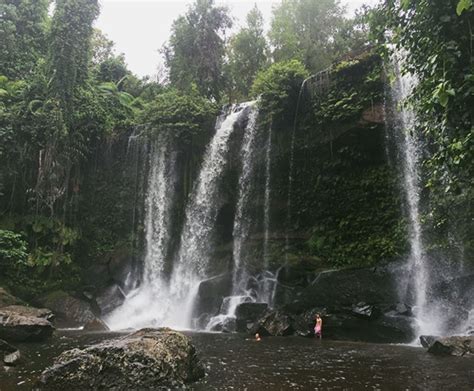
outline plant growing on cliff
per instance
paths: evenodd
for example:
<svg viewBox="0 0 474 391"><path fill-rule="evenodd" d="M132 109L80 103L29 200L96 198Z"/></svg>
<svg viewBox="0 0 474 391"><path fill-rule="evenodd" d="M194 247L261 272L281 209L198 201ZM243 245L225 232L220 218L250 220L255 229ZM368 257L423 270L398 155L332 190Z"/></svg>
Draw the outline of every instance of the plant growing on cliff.
<svg viewBox="0 0 474 391"><path fill-rule="evenodd" d="M252 87L251 95L254 97L260 97L260 104L262 111L272 116L281 116L284 112L286 117L293 117L287 113L294 113L296 108L296 104L301 86L303 82L309 75L309 73L301 62L297 60L275 63L267 69L259 73Z"/></svg>
<svg viewBox="0 0 474 391"><path fill-rule="evenodd" d="M143 120L147 125L152 136L159 132L168 132L181 142L186 144L191 140L193 136L197 135L204 130L210 130L218 109L216 105L206 98L200 95L195 89L191 93L185 94L173 89L158 95L147 107L143 115Z"/></svg>
<svg viewBox="0 0 474 391"><path fill-rule="evenodd" d="M409 53L406 59L406 71L417 75L418 81L411 98L411 104L417 115L418 127L429 144L429 156L425 163L428 179L427 186L430 190L430 199L432 224L442 237L447 237L446 231L454 229L464 243L466 249L472 251L474 247L472 242L474 193L472 182L474 174L474 141L473 132L474 109L473 26L474 7L471 0L405 0L398 2L387 0L383 6L384 24L392 33L391 41L399 48L405 50Z"/></svg>

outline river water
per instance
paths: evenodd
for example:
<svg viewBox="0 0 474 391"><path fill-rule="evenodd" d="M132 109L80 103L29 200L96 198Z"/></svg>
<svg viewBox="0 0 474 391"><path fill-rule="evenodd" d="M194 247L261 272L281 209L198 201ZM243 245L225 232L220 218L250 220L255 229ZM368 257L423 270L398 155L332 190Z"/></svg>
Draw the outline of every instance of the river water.
<svg viewBox="0 0 474 391"><path fill-rule="evenodd" d="M205 366L207 375L201 381L190 386L191 390L203 391L220 390L352 390L474 390L474 357L464 358L431 356L420 347L309 339L298 337L268 337L259 342L238 334L186 333L192 338ZM52 363L53 358L61 352L72 347L83 347L120 334L104 333L86 333L75 331L58 331L50 342L41 344L17 344L23 355L23 365L7 371L0 369L0 391L30 390L42 370Z"/></svg>

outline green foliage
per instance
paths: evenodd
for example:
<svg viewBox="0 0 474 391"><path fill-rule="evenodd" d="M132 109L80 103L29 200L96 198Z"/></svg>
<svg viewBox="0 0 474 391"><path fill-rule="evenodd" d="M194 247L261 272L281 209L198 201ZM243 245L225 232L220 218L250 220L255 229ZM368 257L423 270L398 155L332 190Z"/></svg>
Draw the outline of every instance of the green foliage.
<svg viewBox="0 0 474 391"><path fill-rule="evenodd" d="M461 15L464 11L468 11L472 8L472 4L473 6L472 0L459 0L459 2L456 9L456 12L458 16L462 16Z"/></svg>
<svg viewBox="0 0 474 391"><path fill-rule="evenodd" d="M28 260L29 266L46 267L51 266L55 268L62 264L71 264L71 255L68 251L75 243L79 239L80 235L77 230L66 226L61 220L39 216L28 216L23 221L24 230L32 241L30 245L32 249Z"/></svg>
<svg viewBox="0 0 474 391"><path fill-rule="evenodd" d="M335 163L332 168L328 166L329 172L323 173L320 179L317 183L318 189L312 201L315 209L314 219L316 224L312 229L312 234L307 243L310 253L331 266L366 266L373 265L385 260L390 260L402 255L406 248L406 234L404 222L400 220L399 202L393 198L396 187L396 174L385 167L376 167L364 170L352 168L341 171Z"/></svg>
<svg viewBox="0 0 474 391"><path fill-rule="evenodd" d="M291 117L290 113L294 113L300 89L303 82L309 75L303 64L296 60L292 60L285 62L275 63L266 70L260 72L257 77L253 85L251 94L255 97L260 96L260 105L263 111L271 116L276 116L285 114L286 117Z"/></svg>
<svg viewBox="0 0 474 391"><path fill-rule="evenodd" d="M421 1L407 0L400 5L388 0L381 11L385 19L379 20L386 28L394 32L392 40L397 47L409 51L404 70L416 74L419 81L410 99L410 103L416 112L418 128L429 146L429 155L425 162L425 171L429 192L430 226L435 227L432 233L437 237L435 241L448 237L448 232L455 232L469 254L474 247L472 239L474 195L472 181L474 174L474 140L472 136L474 128L474 69L472 65L473 47L472 23L474 12L472 1L449 0Z"/></svg>
<svg viewBox="0 0 474 391"><path fill-rule="evenodd" d="M16 265L23 264L24 266L27 262L28 258L27 244L22 235L16 233L8 230L0 230L0 263L4 269L13 267Z"/></svg>
<svg viewBox="0 0 474 391"><path fill-rule="evenodd" d="M182 142L185 143L189 142L193 136L198 134L204 130L210 129L217 113L217 106L204 97L195 92L188 94L184 94L176 90L170 90L157 96L149 105L146 109L144 115L144 119L153 134L156 132L169 132Z"/></svg>
<svg viewBox="0 0 474 391"><path fill-rule="evenodd" d="M97 75L97 79L102 82L111 82L118 83L125 78L131 74L126 65L124 56L123 55L119 56L111 56L98 64Z"/></svg>
<svg viewBox="0 0 474 391"><path fill-rule="evenodd" d="M194 82L202 95L219 101L224 84L223 71L223 66L225 51L225 43L222 36L228 28L232 26L231 20L227 13L227 8L215 6L214 0L196 0L190 7L185 15L174 21L169 42L163 51L165 56L166 64L169 70L169 76L172 86L184 91L189 91Z"/></svg>
<svg viewBox="0 0 474 391"><path fill-rule="evenodd" d="M58 0L52 22L50 38L51 39L48 62L48 72L51 78L50 89L52 96L59 100L64 118L67 124L71 125L70 120L73 108L72 104L76 87L86 82L88 78L88 72L91 55L91 39L93 32L92 23L98 15L99 10L97 0Z"/></svg>
<svg viewBox="0 0 474 391"><path fill-rule="evenodd" d="M249 93L257 73L267 65L267 43L264 35L263 20L262 14L256 6L251 10L247 16L247 26L241 29L236 35L231 38L229 45L229 58L228 71L232 90L230 94L231 98L240 99L246 99L249 95Z"/></svg>
<svg viewBox="0 0 474 391"><path fill-rule="evenodd" d="M339 123L352 120L359 118L363 110L372 107L376 103L382 102L384 91L384 83L382 79L382 71L380 57L366 52L365 54L356 58L338 63L333 70L328 76L330 80L322 99L315 99L315 107L314 105L315 116L314 120L318 124L326 128L330 127L334 123Z"/></svg>
<svg viewBox="0 0 474 391"><path fill-rule="evenodd" d="M284 0L274 9L269 38L274 49L273 56L275 61L284 61L294 59L301 61L313 74L326 68L338 57L353 49L359 49L366 44L365 21L359 16L353 20L344 19L344 9L338 0Z"/></svg>
<svg viewBox="0 0 474 391"><path fill-rule="evenodd" d="M3 0L0 4L0 49L0 75L4 75L11 79L20 79L27 76L32 72L35 65L39 58L45 53L46 45L46 33L48 21L47 14L50 0Z"/></svg>
<svg viewBox="0 0 474 391"><path fill-rule="evenodd" d="M113 52L114 42L109 39L100 29L94 28L93 31L91 41L91 50L92 54L91 59L93 66L97 66L105 62L113 57Z"/></svg>

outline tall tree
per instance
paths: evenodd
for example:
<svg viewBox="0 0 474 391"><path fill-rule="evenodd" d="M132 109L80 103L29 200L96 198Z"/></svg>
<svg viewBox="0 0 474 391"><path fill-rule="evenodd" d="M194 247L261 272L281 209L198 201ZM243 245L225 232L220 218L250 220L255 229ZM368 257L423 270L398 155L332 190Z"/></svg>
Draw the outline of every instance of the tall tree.
<svg viewBox="0 0 474 391"><path fill-rule="evenodd" d="M297 59L303 62L310 71L317 72L329 66L335 55L334 41L343 20L344 9L340 5L339 0L283 0L280 6L274 9L269 37L274 49L273 56L275 61Z"/></svg>
<svg viewBox="0 0 474 391"><path fill-rule="evenodd" d="M77 165L85 154L87 140L91 138L91 133L98 131L90 128L94 117L94 97L88 86L91 40L93 30L92 25L99 12L97 0L57 0L50 33L50 47L45 69L36 80L38 97L30 106L37 116L37 131L41 138L38 160L38 174L35 189L36 193L37 207L46 206L53 216L55 212L55 206L58 200L63 199L63 211L65 219L68 190L70 186L72 168Z"/></svg>
<svg viewBox="0 0 474 391"><path fill-rule="evenodd" d="M229 47L229 75L232 88L236 93L238 99L247 98L251 87L256 76L259 71L264 68L267 63L267 43L264 34L263 21L263 17L256 5L247 15L247 25L243 28L231 39Z"/></svg>
<svg viewBox="0 0 474 391"><path fill-rule="evenodd" d="M0 73L11 79L18 79L23 78L31 73L39 57L45 55L45 38L48 21L48 10L49 0L1 0L0 5Z"/></svg>
<svg viewBox="0 0 474 391"><path fill-rule="evenodd" d="M232 24L227 8L215 6L214 0L198 0L189 8L185 16L181 16L173 23L171 37L168 44L164 48L165 61L169 71L170 83L181 90L189 90L194 82L201 94L218 101L224 85L223 72L223 67L225 52L225 32Z"/></svg>
<svg viewBox="0 0 474 391"><path fill-rule="evenodd" d="M75 88L87 81L91 54L91 40L93 32L92 23L98 15L99 9L97 0L57 0L55 13L52 21L48 65L50 74L52 78L51 91L54 96L59 99L66 120L70 117Z"/></svg>

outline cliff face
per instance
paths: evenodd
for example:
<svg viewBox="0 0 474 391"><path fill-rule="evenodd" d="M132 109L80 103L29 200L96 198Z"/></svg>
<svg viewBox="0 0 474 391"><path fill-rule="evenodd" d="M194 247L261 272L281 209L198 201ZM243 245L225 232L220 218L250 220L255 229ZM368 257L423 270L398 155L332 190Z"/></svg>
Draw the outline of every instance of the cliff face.
<svg viewBox="0 0 474 391"><path fill-rule="evenodd" d="M274 166L275 177L273 207L273 246L275 258L283 257L277 253L285 247L280 239L287 232L290 239L290 255L285 258L294 263L304 262L308 268L372 265L398 257L404 251L406 230L401 211L401 202L397 185L397 169L390 164L387 151L384 103L384 79L380 58L374 55L366 55L340 65L307 81L295 120L280 124L276 130L279 148L275 149ZM295 131L292 189L288 191L289 163L291 159L291 131ZM288 205L288 193L290 193L290 220L285 209Z"/></svg>
<svg viewBox="0 0 474 391"><path fill-rule="evenodd" d="M397 169L390 164L387 149L384 104L384 78L379 57L367 54L308 79L300 93L299 102L290 102L287 110L269 119L265 107L261 107L259 118L251 196L247 211L251 234L243 244L248 269L260 271L265 250L270 269L275 270L284 265L310 272L335 267L373 265L396 258L404 251L406 233L397 183ZM139 271L144 249L143 203L147 182L149 143L123 138L108 146L108 153L99 158L97 168L90 176L85 189L86 206L91 217L83 225L84 234L80 254L88 254L92 268L85 274L94 276L93 285L104 285L124 277L134 263ZM215 243L213 269L208 273L213 276L232 268L232 233L237 202L237 189L241 168L242 138L245 124L238 124L231 141L228 165L221 186ZM177 165L177 199L173 212L173 249L178 247L185 206L197 175L206 144L212 132L208 131L188 145L176 143ZM265 190L268 190L269 212L265 233ZM271 149L267 153L268 133L271 125ZM125 273L110 272L124 267ZM109 216L117 217L107 223ZM263 248L267 236L267 250Z"/></svg>

